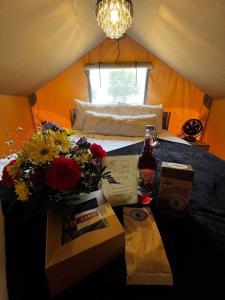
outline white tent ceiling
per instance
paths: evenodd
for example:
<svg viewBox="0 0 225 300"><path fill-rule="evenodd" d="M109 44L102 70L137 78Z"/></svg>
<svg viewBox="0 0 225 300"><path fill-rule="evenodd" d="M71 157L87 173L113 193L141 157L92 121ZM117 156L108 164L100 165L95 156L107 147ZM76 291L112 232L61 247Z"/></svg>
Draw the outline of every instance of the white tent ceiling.
<svg viewBox="0 0 225 300"><path fill-rule="evenodd" d="M96 0L1 0L0 5L0 94L29 95L36 90L103 40L105 36L96 23L94 11ZM184 77L214 98L225 98L225 0L133 0L135 16L134 21L128 33L133 38L173 68Z"/></svg>

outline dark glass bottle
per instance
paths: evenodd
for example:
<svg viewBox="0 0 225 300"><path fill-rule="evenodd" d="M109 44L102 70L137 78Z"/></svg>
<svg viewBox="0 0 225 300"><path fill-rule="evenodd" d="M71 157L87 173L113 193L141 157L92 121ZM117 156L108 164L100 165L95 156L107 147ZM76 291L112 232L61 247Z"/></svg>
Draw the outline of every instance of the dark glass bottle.
<svg viewBox="0 0 225 300"><path fill-rule="evenodd" d="M143 149L141 155L139 156L138 165L139 174L138 179L138 188L139 202L145 204L151 202L154 185L155 175L157 164L156 160L153 155L152 152L154 148L154 136L152 130L149 130L149 126L146 126L145 139Z"/></svg>

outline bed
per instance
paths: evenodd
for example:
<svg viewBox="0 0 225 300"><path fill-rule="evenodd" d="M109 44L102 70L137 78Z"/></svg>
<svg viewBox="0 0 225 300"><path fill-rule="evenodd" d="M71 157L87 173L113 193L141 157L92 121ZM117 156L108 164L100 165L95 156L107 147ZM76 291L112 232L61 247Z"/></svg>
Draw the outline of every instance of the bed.
<svg viewBox="0 0 225 300"><path fill-rule="evenodd" d="M89 140L89 141L94 142L101 145L106 151L110 151L118 149L132 145L138 142L143 141L144 136L138 137L134 137L114 135L90 134L85 133L81 130L77 130L75 135L70 138L75 142L81 137L85 135ZM0 215L0 230L1 228L0 235L0 269L0 298L4 300L7 299L6 277L5 274L5 257L4 240L3 221L3 217L4 216ZM179 138L168 132L168 128L171 114L168 112L164 112L162 116L162 127L163 129L158 136L158 138L166 140L186 144L190 144L184 140ZM10 160L14 158L13 156L0 160L0 177L4 167ZM77 113L76 109L71 109L70 112L71 123L71 127L73 127L75 122Z"/></svg>
<svg viewBox="0 0 225 300"><path fill-rule="evenodd" d="M98 299L118 299L122 295L139 298L143 291L151 295L151 299L158 299L164 297L168 299L192 299L200 293L202 298L213 292L214 299L220 299L225 295L224 290L225 277L224 273L225 263L225 184L225 161L209 153L188 145L160 139L160 147L154 150L154 154L157 160L156 187L154 195L154 201L151 206L163 241L172 270L174 281L174 287L138 286L125 286L125 271L124 258L120 257L102 269L88 277L58 296L56 300L73 299L80 292L84 299L98 295ZM21 220L21 208L17 206L5 220L7 274L8 288L11 299L49 299L44 269L45 237L45 220L33 218L27 227ZM182 217L178 217L162 214L157 210L158 198L158 188L162 161L191 164L195 171L192 193L187 214ZM140 153L143 143L139 142L122 148L109 151L107 155L127 155ZM122 223L122 209L117 207L116 212Z"/></svg>
<svg viewBox="0 0 225 300"><path fill-rule="evenodd" d="M225 213L225 189L224 185L225 179L225 162L211 154L195 148L185 141L168 132L169 114L164 114L164 128L158 136L160 140L160 147L154 151L158 164L156 178L158 186L162 161L167 161L190 164L194 167L195 175L189 210L184 219L160 214L157 209L158 188L155 191L155 200L152 207L156 221L163 239L174 277L175 286L171 289L151 287L145 287L155 300L158 296L165 296L169 299L183 299L184 293L194 296L196 287L203 294L214 290L214 297L218 291L225 295L224 287L225 279L224 273L225 263ZM16 207L5 220L6 262L7 270L8 288L10 299L22 300L29 299L49 299L44 269L45 229L45 220L32 220L30 226L23 225L19 216L21 212L20 207ZM124 280L125 271L123 257L105 268L94 274L58 297L57 299L71 299L77 295L77 291L81 291L84 298L97 293L101 299L114 299L118 296L115 286L130 295L140 295L142 286L135 289L124 287ZM87 134L78 129L76 136L71 137L75 141L81 136L87 136L91 141L101 144L109 155L118 155L139 154L143 145L143 137L134 137L91 134ZM121 208L115 210L122 223ZM3 260L1 272L4 276L4 262ZM107 292L103 295L105 285ZM2 250L4 250L3 244L1 244ZM16 252L11 250L16 248ZM108 292L109 287L111 292Z"/></svg>

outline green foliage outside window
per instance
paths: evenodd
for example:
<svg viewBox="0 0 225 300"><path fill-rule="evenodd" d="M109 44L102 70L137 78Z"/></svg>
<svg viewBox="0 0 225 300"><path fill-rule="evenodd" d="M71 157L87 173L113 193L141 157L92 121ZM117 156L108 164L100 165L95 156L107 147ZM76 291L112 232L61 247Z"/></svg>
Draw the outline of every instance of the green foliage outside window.
<svg viewBox="0 0 225 300"><path fill-rule="evenodd" d="M113 104L117 104L121 102L126 103L128 99L129 96L134 96L138 94L139 92L139 87L136 81L136 74L128 70L119 70L121 71L116 70L112 70L109 75L109 86L107 92L108 90L109 95L113 97Z"/></svg>

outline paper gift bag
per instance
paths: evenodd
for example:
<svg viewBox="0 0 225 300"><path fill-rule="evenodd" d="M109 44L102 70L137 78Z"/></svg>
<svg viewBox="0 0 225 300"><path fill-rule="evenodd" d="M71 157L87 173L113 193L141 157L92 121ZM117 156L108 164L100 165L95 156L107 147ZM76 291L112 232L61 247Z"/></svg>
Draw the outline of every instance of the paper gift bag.
<svg viewBox="0 0 225 300"><path fill-rule="evenodd" d="M123 209L125 236L125 254L127 273L127 284L132 285L173 285L173 280L171 270L163 244L162 240L150 208L127 208L129 207Z"/></svg>
<svg viewBox="0 0 225 300"><path fill-rule="evenodd" d="M55 214L49 213L47 223L46 248L46 265L45 267L50 291L52 296L58 294L67 288L103 266L119 255L124 252L124 230L112 209L109 203L106 202L101 191L97 191L89 194L82 199L79 204L89 201L97 200L98 205L96 210L91 209L91 212L88 211L85 215L79 212L78 217L75 218L78 225L74 237L69 240L67 236L65 240L63 237L63 225L61 220ZM88 220L95 219L98 223L99 219L103 219L107 225L87 230L85 230L85 225L89 226Z"/></svg>

